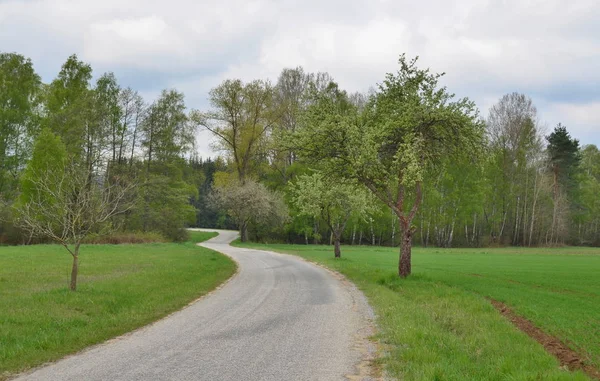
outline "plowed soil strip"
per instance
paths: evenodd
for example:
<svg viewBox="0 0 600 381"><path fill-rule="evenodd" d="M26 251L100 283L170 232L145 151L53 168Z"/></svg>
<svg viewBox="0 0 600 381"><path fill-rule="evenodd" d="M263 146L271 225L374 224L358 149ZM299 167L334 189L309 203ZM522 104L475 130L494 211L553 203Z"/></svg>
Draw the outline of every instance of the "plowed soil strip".
<svg viewBox="0 0 600 381"><path fill-rule="evenodd" d="M600 380L600 370L582 360L581 356L561 342L559 339L545 333L528 320L515 314L511 309L501 302L491 299L490 300L493 306L503 315L507 318L518 328L541 344L551 354L557 358L562 366L566 366L570 371L581 370L593 379Z"/></svg>

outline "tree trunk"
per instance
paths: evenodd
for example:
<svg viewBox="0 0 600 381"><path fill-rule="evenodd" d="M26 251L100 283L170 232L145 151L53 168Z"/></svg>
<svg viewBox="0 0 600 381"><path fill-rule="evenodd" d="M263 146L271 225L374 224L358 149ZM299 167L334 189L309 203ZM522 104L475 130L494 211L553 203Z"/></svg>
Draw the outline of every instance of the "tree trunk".
<svg viewBox="0 0 600 381"><path fill-rule="evenodd" d="M372 218L370 221L370 225L371 237L372 246L375 246L376 244L376 239L374 231L373 222Z"/></svg>
<svg viewBox="0 0 600 381"><path fill-rule="evenodd" d="M529 235L529 239L528 246L532 246L532 241L535 221L536 215L536 206L538 198L539 193L538 186L538 173L536 170L536 175L534 185L533 198L533 203L531 213L531 221Z"/></svg>
<svg viewBox="0 0 600 381"><path fill-rule="evenodd" d="M77 243L74 251L72 254L73 259L71 275L70 284L70 290L72 291L76 291L77 284L78 266L78 257L79 253L80 243Z"/></svg>
<svg viewBox="0 0 600 381"><path fill-rule="evenodd" d="M243 222L240 226L240 236L241 242L247 242L248 236L248 229L247 222Z"/></svg>
<svg viewBox="0 0 600 381"><path fill-rule="evenodd" d="M395 245L395 237L396 225L395 227L396 220L396 216L393 210L391 211L392 215L391 238L391 246L394 247ZM422 228L421 230L422 233ZM422 227L422 223L421 226ZM422 237L422 234L421 235Z"/></svg>
<svg viewBox="0 0 600 381"><path fill-rule="evenodd" d="M341 258L340 239L340 237L336 236L335 235L334 242L334 252L335 258Z"/></svg>
<svg viewBox="0 0 600 381"><path fill-rule="evenodd" d="M399 269L399 277L405 278L411 274L411 258L412 240L412 236L413 232L410 226L403 226L402 237L402 241L400 249Z"/></svg>

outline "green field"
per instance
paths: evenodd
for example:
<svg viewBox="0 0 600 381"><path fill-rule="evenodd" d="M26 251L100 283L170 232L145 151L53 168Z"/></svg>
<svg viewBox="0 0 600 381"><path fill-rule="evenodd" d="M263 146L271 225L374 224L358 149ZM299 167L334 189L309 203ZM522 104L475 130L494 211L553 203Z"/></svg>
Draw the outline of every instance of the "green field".
<svg viewBox="0 0 600 381"><path fill-rule="evenodd" d="M381 340L388 355L381 360L391 374L404 380L580 380L588 378L581 372L573 373L559 368L559 363L536 342L518 330L494 309L487 298L501 301L548 333L557 337L581 354L587 363L600 367L600 249L584 248L533 249L517 248L481 249L433 249L416 248L413 252L413 276L404 281L396 276L398 250L390 248L346 246L342 248L342 260L334 260L332 246L276 245L250 245L245 246L294 254L325 265L344 274L365 292L377 314Z"/></svg>
<svg viewBox="0 0 600 381"><path fill-rule="evenodd" d="M68 290L71 257L62 247L54 245L0 247L0 379L21 370L53 360L152 322L184 306L191 301L207 293L234 273L236 266L229 258L193 244L217 235L213 233L191 232L191 241L183 244L164 243L132 245L82 245L80 261L80 274L77 293Z"/></svg>

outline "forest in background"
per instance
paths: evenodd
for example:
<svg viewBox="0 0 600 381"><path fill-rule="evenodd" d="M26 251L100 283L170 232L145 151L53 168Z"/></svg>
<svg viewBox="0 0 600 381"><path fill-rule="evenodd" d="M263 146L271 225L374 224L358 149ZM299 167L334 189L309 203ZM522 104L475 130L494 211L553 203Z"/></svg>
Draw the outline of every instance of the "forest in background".
<svg viewBox="0 0 600 381"><path fill-rule="evenodd" d="M26 207L40 195L41 173L54 173L54 180L82 176L78 187L63 191L70 205L97 205L94 211L103 211L115 202L117 186L125 190L117 196L123 209L98 218L83 230L86 235L101 235L113 232L156 232L173 241L185 239L186 227L240 228L242 239L304 243L399 245L408 229L415 244L438 247L515 245L519 246L600 245L600 153L595 145L582 144L571 137L566 126L559 123L546 130L541 126L534 103L526 94L506 94L483 116L466 100L455 101L437 85L437 77L414 68L415 61L402 61L398 75L389 75L367 94L346 93L328 73L306 73L302 68L284 69L274 83L262 78L250 82L228 79L209 92L210 109L188 110L183 93L166 88L156 100L144 100L135 89L121 87L112 72L93 78L91 66L71 55L51 83L43 84L29 59L15 53L0 53L0 244L43 243L49 235L32 233L22 215L32 211ZM381 148L374 153L377 163L400 169L399 186L391 198L407 201L390 206L378 191L386 180L369 187L374 177L357 171L370 167L362 161L380 136L367 126L377 124L393 129L396 123L423 127L416 133L397 127L393 155ZM194 148L197 130L208 129L215 135L219 159L198 158ZM468 125L473 138L467 142L455 141L452 151L445 151L449 144L439 132ZM428 114L442 110L443 124L427 123ZM64 205L46 195L40 205ZM39 215L34 216L48 224L57 223ZM72 212L61 217L73 224ZM374 165L372 173L388 173ZM97 193L73 191L98 189Z"/></svg>

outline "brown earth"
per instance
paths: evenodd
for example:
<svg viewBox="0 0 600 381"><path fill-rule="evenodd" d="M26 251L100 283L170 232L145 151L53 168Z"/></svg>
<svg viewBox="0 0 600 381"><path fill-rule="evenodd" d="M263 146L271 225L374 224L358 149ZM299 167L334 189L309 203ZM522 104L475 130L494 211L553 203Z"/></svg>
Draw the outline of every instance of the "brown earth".
<svg viewBox="0 0 600 381"><path fill-rule="evenodd" d="M515 326L542 345L547 351L558 359L561 365L572 371L581 370L593 379L600 380L600 370L585 362L579 354L571 349L557 338L547 334L538 328L530 321L522 317L515 314L511 309L501 302L491 299L491 303L500 313L511 321Z"/></svg>

